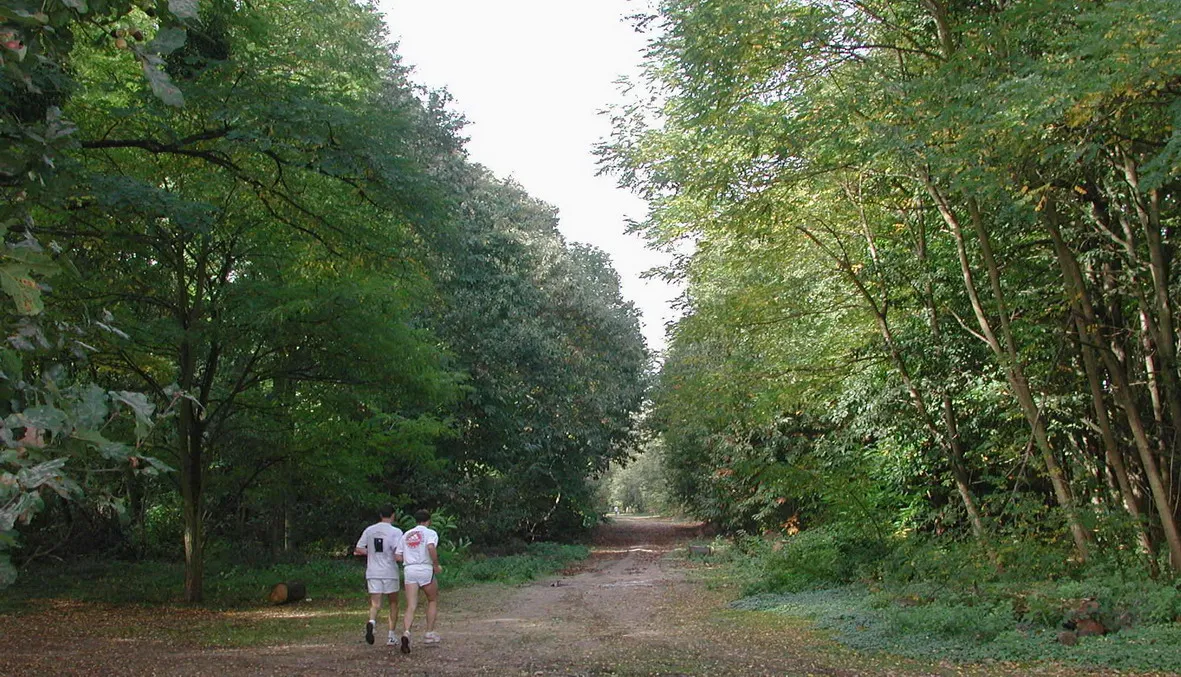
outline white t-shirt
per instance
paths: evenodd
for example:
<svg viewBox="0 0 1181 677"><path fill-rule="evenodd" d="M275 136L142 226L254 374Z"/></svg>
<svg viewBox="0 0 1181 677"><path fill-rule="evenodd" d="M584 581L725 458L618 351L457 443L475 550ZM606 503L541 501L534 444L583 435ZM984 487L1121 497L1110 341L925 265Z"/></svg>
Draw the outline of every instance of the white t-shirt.
<svg viewBox="0 0 1181 677"><path fill-rule="evenodd" d="M397 564L394 558L395 551L401 540L403 532L398 528L389 523L379 522L366 528L357 543L357 548L365 548L367 553L367 561L366 578L373 579L399 579Z"/></svg>
<svg viewBox="0 0 1181 677"><path fill-rule="evenodd" d="M428 544L437 546L439 540L437 532L425 526L419 525L405 532L398 546L397 552L403 555L403 564L407 566L433 563L427 548Z"/></svg>

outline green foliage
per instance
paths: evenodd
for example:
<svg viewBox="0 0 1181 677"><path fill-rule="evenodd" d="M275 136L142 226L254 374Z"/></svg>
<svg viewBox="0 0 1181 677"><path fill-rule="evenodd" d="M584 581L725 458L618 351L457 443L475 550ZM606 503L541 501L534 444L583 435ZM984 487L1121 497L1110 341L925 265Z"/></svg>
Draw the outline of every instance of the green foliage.
<svg viewBox="0 0 1181 677"><path fill-rule="evenodd" d="M600 512L608 513L617 507L623 510L645 513L667 514L675 509L670 496L668 485L664 472L662 453L658 444L650 444L636 457L627 461L625 465L614 465L601 480L597 502Z"/></svg>
<svg viewBox="0 0 1181 677"><path fill-rule="evenodd" d="M494 582L508 584L522 584L559 571L589 556L589 551L585 546L540 542L528 544L524 552L517 554L492 557L474 557L446 567L440 577L441 585L461 586L476 583Z"/></svg>
<svg viewBox="0 0 1181 677"><path fill-rule="evenodd" d="M382 503L440 506L447 559L461 559L472 537L573 537L594 515L591 479L629 453L648 362L634 307L622 300L617 276L603 252L562 240L553 210L465 160L461 120L444 92L427 92L410 82L374 5L343 0L127 2L8 3L0 12L3 115L0 119L0 288L15 301L0 317L11 337L0 357L0 385L5 403L0 474L0 584L15 571L4 557L20 524L34 557L49 550L66 509L29 523L50 491L80 501L77 513L100 514L111 555L185 557L185 597L201 600L205 547L212 567L300 560L306 552L338 553L340 535ZM65 377L83 372L93 385Z"/></svg>
<svg viewBox="0 0 1181 677"><path fill-rule="evenodd" d="M1000 660L1020 662L1046 660L1123 669L1176 670L1181 656L1168 642L1176 638L1181 586L1174 580L1148 578L1137 566L1121 567L1116 561L1081 568L1066 561L1067 548L1059 548L1057 568L1045 568L1046 558L1035 555L998 571L976 544L929 538L898 539L872 557L860 558L840 553L849 540L816 529L821 532L806 540L802 534L777 546L764 541L742 542L740 548L717 546L712 559L723 562L752 595L733 604L737 609L770 610L814 620L819 627L832 630L839 641L861 650L883 651L918 658L940 657L960 661ZM1058 632L1084 618L1099 621L1110 632L1102 637L1080 637L1077 647L1059 644Z"/></svg>
<svg viewBox="0 0 1181 677"><path fill-rule="evenodd" d="M182 506L178 497L174 494L166 494L145 509L142 521L141 540L142 553L146 558L173 561L183 558L183 527Z"/></svg>
<svg viewBox="0 0 1181 677"><path fill-rule="evenodd" d="M69 599L116 604L166 605L180 601L183 565L175 561L116 562L106 558L86 558L59 565L42 567L38 576L23 578L6 592L4 605L7 611L19 611L22 605L44 599ZM308 585L310 597L325 599L351 599L364 597L364 558L334 559L315 559L262 566L252 566L213 558L208 574L207 605L214 608L234 608L255 607L266 603L266 595L277 581L303 581ZM484 583L521 584L555 572L588 556L586 547L539 542L529 545L524 552L510 556L469 558L449 555L444 558L444 571L440 576L441 586L452 587Z"/></svg>
<svg viewBox="0 0 1181 677"><path fill-rule="evenodd" d="M647 358L635 307L621 297L618 277L603 252L581 245L568 246L558 231L554 209L527 196L517 185L472 172L466 201L471 227L456 244L455 257L440 287L447 302L438 319L441 333L455 346L456 358L470 376L467 395L457 411L458 438L440 447L456 468L455 484L438 498L466 520L463 529L478 544L498 543L507 537L568 539L598 521L592 478L606 471L611 461L623 460L636 446L633 425L645 391Z"/></svg>
<svg viewBox="0 0 1181 677"><path fill-rule="evenodd" d="M79 360L89 347L84 341L94 331L118 332L105 311L96 318L66 317L44 322L46 281L63 270L56 242L47 249L39 239L40 217L67 204L77 178L67 153L76 145L77 127L61 110L77 87L72 60L78 34L111 32L103 47L124 50L140 64L152 90L172 106L184 103L177 89L158 67L162 40L140 47L143 32L109 28L123 21L148 19L144 28L168 36L175 47L184 42L183 22L196 17L197 2L172 3L147 17L129 0L88 4L84 2L41 3L17 1L0 6L0 92L4 103L0 111L0 290L14 301L0 315L10 339L0 359L5 421L2 438L5 450L0 457L0 588L11 582L13 569L8 563L13 526L28 523L44 503L39 493L52 491L63 497L79 494L78 480L97 467L143 462L150 474L169 468L155 459L137 454L153 422L153 406L139 393L107 391L91 383L73 381L65 363L37 364L54 343L70 342L74 360ZM120 404L133 409L136 446L108 440L99 432L117 417ZM82 443L93 445L97 456L82 451Z"/></svg>
<svg viewBox="0 0 1181 677"><path fill-rule="evenodd" d="M449 558L458 560L464 558L471 543L470 539L459 535L460 524L456 518L445 510L437 510L431 512L431 529L435 530L439 536L438 550L441 558L445 555ZM406 514L401 517L399 524L404 531L415 527L417 523L413 514Z"/></svg>
<svg viewBox="0 0 1181 677"><path fill-rule="evenodd" d="M804 531L781 541L765 542L760 539L751 539L745 543L744 551L757 562L759 576L746 586L748 594L767 592L795 592L812 589L821 589L876 576L882 558L889 552L890 544L874 539L871 535L854 533L832 527L820 527Z"/></svg>
<svg viewBox="0 0 1181 677"><path fill-rule="evenodd" d="M1057 642L1057 629L1021 626L1014 621L1011 610L1005 605L968 605L932 602L916 607L904 607L893 603L883 607L861 587L842 588L780 595L766 595L748 598L734 604L739 609L772 611L812 619L818 627L831 630L838 641L858 650L887 652L892 654L925 659L936 657L958 661L1010 661L1024 663L1046 661L1123 670L1175 671L1181 668L1181 653L1176 648L1180 630L1175 623L1131 627L1109 636L1081 638L1076 646L1065 646Z"/></svg>
<svg viewBox="0 0 1181 677"><path fill-rule="evenodd" d="M1107 560L1154 571L1166 550L1173 571L1181 567L1181 529L1176 525L1177 430L1181 425L1181 366L1176 356L1177 127L1179 59L1175 49L1181 7L1162 0L1115 2L777 2L668 0L640 22L651 30L643 85L614 110L615 135L601 153L622 184L651 200L650 216L636 228L654 245L681 253L666 274L685 283L684 308L655 388L650 428L662 438L671 490L690 512L730 532L875 528L877 543L897 535L938 535L954 544L970 535L987 565L1060 573ZM843 551L818 535L814 561L833 572ZM799 562L781 585L796 587L822 577Z"/></svg>

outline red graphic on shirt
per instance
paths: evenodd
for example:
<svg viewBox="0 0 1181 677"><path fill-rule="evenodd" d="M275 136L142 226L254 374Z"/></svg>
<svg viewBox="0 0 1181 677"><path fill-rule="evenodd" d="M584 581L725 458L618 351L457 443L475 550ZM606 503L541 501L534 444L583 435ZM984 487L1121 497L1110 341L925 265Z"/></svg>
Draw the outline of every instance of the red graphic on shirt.
<svg viewBox="0 0 1181 677"><path fill-rule="evenodd" d="M416 531L412 531L406 534L405 541L406 546L412 548L417 548L422 544L424 536L421 532Z"/></svg>

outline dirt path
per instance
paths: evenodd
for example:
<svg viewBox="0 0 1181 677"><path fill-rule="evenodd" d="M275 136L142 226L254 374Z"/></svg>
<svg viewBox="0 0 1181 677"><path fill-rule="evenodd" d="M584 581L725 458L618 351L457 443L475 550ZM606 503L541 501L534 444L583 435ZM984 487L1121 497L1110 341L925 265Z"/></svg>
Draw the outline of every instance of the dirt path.
<svg viewBox="0 0 1181 677"><path fill-rule="evenodd" d="M222 667L234 672L289 674L368 674L385 671L394 674L443 676L474 675L544 675L703 674L708 662L711 674L719 674L719 646L684 622L684 608L692 605L698 585L687 580L685 569L667 560L666 555L699 533L699 525L656 518L623 517L597 531L592 557L578 571L511 590L484 589L456 590L442 604L439 628L445 643L437 647L418 646L406 657L389 648L364 646L359 636L342 638L331 646L306 646L221 652ZM722 670L721 674L750 674L746 664L740 672Z"/></svg>
<svg viewBox="0 0 1181 677"><path fill-rule="evenodd" d="M359 620L353 629L287 645L226 649L199 648L146 637L142 627L122 635L110 632L71 635L70 626L52 612L21 618L19 624L0 622L0 674L107 675L425 675L433 676L484 675L912 675L1017 674L1000 666L927 665L888 657L857 655L817 638L804 623L776 615L726 611L734 590L713 590L691 575L686 562L665 556L698 534L698 525L657 518L624 517L599 529L592 557L579 571L516 588L485 586L443 591L439 628L445 642L439 646L416 645L408 657L382 644L367 646L361 636L362 606L337 606L331 610L309 606L306 613L335 614ZM153 623L151 618L128 618L128 609L111 609L110 617L94 614L94 607L59 610L83 623ZM224 614L196 610L202 621L250 623L264 611ZM1048 667L1019 674L1084 674ZM294 624L305 611L294 608L280 612ZM183 624L166 610L149 612L169 615L160 620Z"/></svg>

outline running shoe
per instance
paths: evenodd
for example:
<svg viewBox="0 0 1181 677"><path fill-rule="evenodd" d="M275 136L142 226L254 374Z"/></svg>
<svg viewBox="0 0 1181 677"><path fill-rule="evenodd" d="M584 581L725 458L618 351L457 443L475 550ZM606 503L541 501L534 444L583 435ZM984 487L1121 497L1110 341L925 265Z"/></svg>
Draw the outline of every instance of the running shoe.
<svg viewBox="0 0 1181 677"><path fill-rule="evenodd" d="M437 644L441 642L441 638L437 632L430 631L426 633L424 637L423 644Z"/></svg>
<svg viewBox="0 0 1181 677"><path fill-rule="evenodd" d="M406 654L410 654L410 637L409 633L404 633L401 638L401 653Z"/></svg>
<svg viewBox="0 0 1181 677"><path fill-rule="evenodd" d="M365 630L365 641L370 645L374 644L375 639L374 634L375 622L371 620L367 622Z"/></svg>
<svg viewBox="0 0 1181 677"><path fill-rule="evenodd" d="M391 630L388 634L387 646L394 646L398 644L397 634Z"/></svg>

